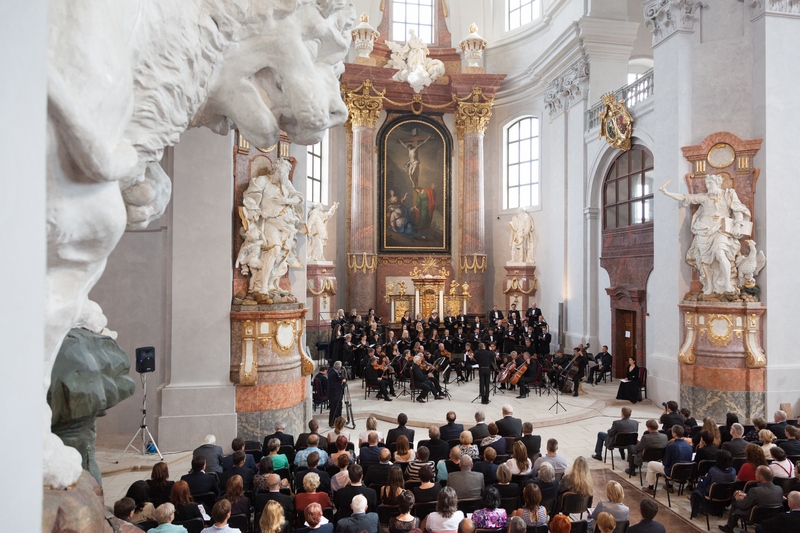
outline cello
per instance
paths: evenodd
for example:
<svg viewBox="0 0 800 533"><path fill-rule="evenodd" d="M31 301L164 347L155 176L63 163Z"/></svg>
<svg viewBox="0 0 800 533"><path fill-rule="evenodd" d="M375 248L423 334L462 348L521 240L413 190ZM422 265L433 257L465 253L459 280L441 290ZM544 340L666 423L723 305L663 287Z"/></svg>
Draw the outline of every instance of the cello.
<svg viewBox="0 0 800 533"><path fill-rule="evenodd" d="M516 361L511 361L502 369L497 378L497 381L501 383L507 383L512 376L516 367Z"/></svg>
<svg viewBox="0 0 800 533"><path fill-rule="evenodd" d="M528 368L527 362L521 365L516 371L510 381L512 385L517 385L522 376L524 375Z"/></svg>

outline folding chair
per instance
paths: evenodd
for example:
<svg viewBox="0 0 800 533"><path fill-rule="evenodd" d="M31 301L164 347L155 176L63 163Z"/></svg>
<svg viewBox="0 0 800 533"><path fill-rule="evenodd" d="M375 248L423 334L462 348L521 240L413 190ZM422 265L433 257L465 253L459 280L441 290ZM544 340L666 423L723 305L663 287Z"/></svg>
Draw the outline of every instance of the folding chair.
<svg viewBox="0 0 800 533"><path fill-rule="evenodd" d="M652 461L662 461L665 454L665 448L654 448L646 447L642 452L642 464L639 469L640 481L640 486L644 486L643 483L642 473L645 467L645 463Z"/></svg>
<svg viewBox="0 0 800 533"><path fill-rule="evenodd" d="M654 498L658 487L658 482L660 477L665 477L665 482L670 481L679 485L678 490L678 495L682 494L684 486L693 478L696 467L696 463L692 462L690 463L677 463L672 466L669 476L666 474L656 473L653 498ZM670 491L667 489L668 499L668 506L671 507Z"/></svg>
<svg viewBox="0 0 800 533"><path fill-rule="evenodd" d="M719 483L715 482L710 486L708 495L704 495L702 509L692 509L692 514L696 514L696 512L701 511L706 515L708 532L710 529L709 515L712 507L720 512L719 514L713 513L717 516L722 516L726 507L730 504L734 494L736 482L724 483Z"/></svg>
<svg viewBox="0 0 800 533"><path fill-rule="evenodd" d="M634 432L635 433L620 433L614 436L614 443L610 445L606 442L604 444L605 450L604 459L604 463L606 462L609 450L612 450L612 471L615 467L614 462L614 455L613 450L618 449L625 449L630 452L629 447L637 445L638 439L638 434Z"/></svg>

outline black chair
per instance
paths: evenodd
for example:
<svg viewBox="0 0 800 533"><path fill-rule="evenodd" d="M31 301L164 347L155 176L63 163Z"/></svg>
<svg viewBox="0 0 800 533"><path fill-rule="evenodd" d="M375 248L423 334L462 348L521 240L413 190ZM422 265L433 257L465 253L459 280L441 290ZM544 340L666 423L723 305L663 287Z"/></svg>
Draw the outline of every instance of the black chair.
<svg viewBox="0 0 800 533"><path fill-rule="evenodd" d="M247 514L241 514L233 515L229 518L228 523L229 527L236 529L239 529L242 533L246 533L248 531L249 519L249 513Z"/></svg>
<svg viewBox="0 0 800 533"><path fill-rule="evenodd" d="M315 412L318 406L321 414L329 405L329 399L327 394L327 390L323 388L321 382L315 378L312 382L313 389L312 390L312 403L313 411Z"/></svg>
<svg viewBox="0 0 800 533"><path fill-rule="evenodd" d="M795 476L790 478L773 478L773 484L781 487L785 496L787 496L791 490L797 482L797 478Z"/></svg>
<svg viewBox="0 0 800 533"><path fill-rule="evenodd" d="M144 531L148 531L158 526L158 522L155 520L145 520L147 521L140 522L135 525Z"/></svg>
<svg viewBox="0 0 800 533"><path fill-rule="evenodd" d="M659 478L664 477L666 482L678 483L678 495L682 494L684 486L694 477L694 473L697 466L694 462L689 463L679 463L673 464L669 475L666 474L656 473L653 498L657 491ZM667 489L668 501L668 506L671 507L670 491Z"/></svg>
<svg viewBox="0 0 800 533"><path fill-rule="evenodd" d="M388 528L390 518L397 517L400 513L399 506L394 506L382 504L379 504L377 508L377 512L379 520L379 524L382 526L387 526Z"/></svg>
<svg viewBox="0 0 800 533"><path fill-rule="evenodd" d="M380 385L377 383L369 383L365 382L364 393L364 399L366 400L370 395L372 391L376 391L376 393L380 393Z"/></svg>
<svg viewBox="0 0 800 533"><path fill-rule="evenodd" d="M695 480L699 480L705 476L715 464L715 460L706 459L708 460L701 460L698 464L696 471Z"/></svg>
<svg viewBox="0 0 800 533"><path fill-rule="evenodd" d="M588 533L588 522L585 520L581 520L579 521L575 521L571 523L570 533Z"/></svg>
<svg viewBox="0 0 800 533"><path fill-rule="evenodd" d="M742 520L744 526L744 530L747 531L747 526L750 525L756 526L762 522L783 513L785 511L783 505L779 505L777 506L771 506L753 507L748 518Z"/></svg>
<svg viewBox="0 0 800 533"><path fill-rule="evenodd" d="M279 449L278 454L282 454L286 456L288 461L290 465L294 464L295 450L293 446L289 445L282 445Z"/></svg>
<svg viewBox="0 0 800 533"><path fill-rule="evenodd" d="M431 502L424 502L416 503L413 508L414 515L422 521L426 517L431 513L436 511L437 501Z"/></svg>
<svg viewBox="0 0 800 533"><path fill-rule="evenodd" d="M202 504L207 514L209 514L217 500L217 496L211 492L206 493L198 494L192 494L194 501L199 504Z"/></svg>
<svg viewBox="0 0 800 533"><path fill-rule="evenodd" d="M547 525L535 526L528 525L526 531L526 533L549 533L549 528Z"/></svg>
<svg viewBox="0 0 800 533"><path fill-rule="evenodd" d="M502 455L497 455L494 461L494 464L500 465L506 463L510 457L509 455L505 454L500 454Z"/></svg>
<svg viewBox="0 0 800 533"><path fill-rule="evenodd" d="M546 500L542 501L540 505L544 508L548 516L552 517L553 515L554 510L556 502L556 500L554 499L548 499L550 500Z"/></svg>
<svg viewBox="0 0 800 533"><path fill-rule="evenodd" d="M754 480L746 482L741 490L746 494L752 488L757 486L758 485L758 481Z"/></svg>
<svg viewBox="0 0 800 533"><path fill-rule="evenodd" d="M644 367L640 367L640 393L644 393L644 398L647 399L647 390L646 385L647 373L647 369Z"/></svg>
<svg viewBox="0 0 800 533"><path fill-rule="evenodd" d="M620 433L614 436L614 443L610 445L604 442L605 452L603 461L606 462L609 450L612 450L612 471L615 467L614 462L614 455L613 450L618 449L626 449L630 452L629 447L637 445L638 439L638 434L634 432L632 433Z"/></svg>
<svg viewBox="0 0 800 533"><path fill-rule="evenodd" d="M746 458L742 457L733 457L731 465L737 472L738 473L741 468L746 462Z"/></svg>
<svg viewBox="0 0 800 533"><path fill-rule="evenodd" d="M395 442L387 444L387 447L389 450L392 456L393 458L395 453L397 445L396 442Z"/></svg>
<svg viewBox="0 0 800 533"><path fill-rule="evenodd" d="M584 496L574 492L569 491L564 493L560 496L558 508L560 512L566 515L575 514L579 514L581 519L591 505L592 500L592 496Z"/></svg>
<svg viewBox="0 0 800 533"><path fill-rule="evenodd" d="M624 521L617 521L613 533L626 533L630 524L629 519ZM600 529L598 525L595 524L594 533L600 533Z"/></svg>
<svg viewBox="0 0 800 533"><path fill-rule="evenodd" d="M413 488L417 488L421 485L421 481L405 481L404 488L407 490L412 490L413 492Z"/></svg>
<svg viewBox="0 0 800 533"><path fill-rule="evenodd" d="M454 447L460 446L460 439L451 439L446 442L448 442L448 446L451 450Z"/></svg>
<svg viewBox="0 0 800 533"><path fill-rule="evenodd" d="M506 530L506 528L476 528L476 533L504 533Z"/></svg>
<svg viewBox="0 0 800 533"><path fill-rule="evenodd" d="M718 483L716 482L711 484L708 495L705 495L702 504L701 509L692 509L692 516L701 510L706 515L708 532L710 530L709 514L713 511L714 516L722 516L724 510L730 503L733 497L735 490L736 482L724 483Z"/></svg>
<svg viewBox="0 0 800 533"><path fill-rule="evenodd" d="M510 483L515 483L520 487L522 487L525 482L529 480L533 477L531 474L527 474L523 475L512 475Z"/></svg>
<svg viewBox="0 0 800 533"><path fill-rule="evenodd" d="M201 533L205 526L202 517L197 517L187 521L174 521L173 524L175 525L182 526L186 529L188 533Z"/></svg>
<svg viewBox="0 0 800 533"><path fill-rule="evenodd" d="M261 443L254 441L245 441L245 453L252 455L254 460L257 465L263 457Z"/></svg>
<svg viewBox="0 0 800 533"><path fill-rule="evenodd" d="M462 499L458 501L458 510L461 510L465 515L473 512L483 507L483 502L481 498L472 498L468 499Z"/></svg>
<svg viewBox="0 0 800 533"><path fill-rule="evenodd" d="M501 507L506 510L508 516L510 517L512 513L520 507L520 498L517 496L510 498L501 498Z"/></svg>
<svg viewBox="0 0 800 533"><path fill-rule="evenodd" d="M665 453L665 448L656 448L646 447L642 452L642 464L639 469L640 482L640 486L644 486L643 483L642 473L645 468L645 463L652 461L662 461L664 457Z"/></svg>
<svg viewBox="0 0 800 533"><path fill-rule="evenodd" d="M513 448L513 446L515 442L518 438L513 436L507 436L503 437L505 440L506 448L506 452L511 455Z"/></svg>

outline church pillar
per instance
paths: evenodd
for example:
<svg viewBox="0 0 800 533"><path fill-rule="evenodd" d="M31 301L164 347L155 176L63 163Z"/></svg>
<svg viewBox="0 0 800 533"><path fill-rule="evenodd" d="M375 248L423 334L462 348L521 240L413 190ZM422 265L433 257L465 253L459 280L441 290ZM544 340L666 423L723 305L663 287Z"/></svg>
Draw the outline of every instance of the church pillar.
<svg viewBox="0 0 800 533"><path fill-rule="evenodd" d="M382 107L382 98L378 92L375 97L369 93L374 90L370 80L365 80L362 86L363 90L345 93L345 99L350 115L347 125L348 129L348 194L350 201L347 211L347 309L355 308L364 312L371 307L375 307L377 300L376 269L377 265L376 244L376 187L377 175L375 167L375 126Z"/></svg>
<svg viewBox="0 0 800 533"><path fill-rule="evenodd" d="M459 151L459 228L460 234L459 255L459 273L462 283L468 283L471 297L467 304L467 313L484 313L488 305L485 301L485 275L487 262L485 236L484 167L484 134L492 113L492 99L487 99L478 88L474 88L471 96L458 101L455 114Z"/></svg>

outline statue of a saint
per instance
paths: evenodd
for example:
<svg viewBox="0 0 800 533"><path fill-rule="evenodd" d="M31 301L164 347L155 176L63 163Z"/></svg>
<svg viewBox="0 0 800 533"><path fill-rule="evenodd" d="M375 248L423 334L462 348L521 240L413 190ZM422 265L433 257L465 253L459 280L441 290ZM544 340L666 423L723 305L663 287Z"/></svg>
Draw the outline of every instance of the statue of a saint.
<svg viewBox="0 0 800 533"><path fill-rule="evenodd" d="M279 288L280 278L291 268L303 268L296 254L297 236L298 232L306 233L307 229L303 220L303 198L289 180L291 164L288 160L280 159L267 168L267 174L253 177L244 193L243 201L242 216L247 228L244 232L244 241L238 255L237 264L245 275L250 275L250 292L266 294L273 298L280 297L280 301L296 301L295 297Z"/></svg>
<svg viewBox="0 0 800 533"><path fill-rule="evenodd" d="M686 255L686 262L697 270L699 278L703 286L703 295L737 293L736 280L732 266L741 249L739 238L743 235L749 235L751 226L750 220L751 214L747 208L738 198L736 191L732 188L722 188L723 180L722 175L710 174L704 179L708 193L688 194L669 193L666 189L667 182L659 190L667 196L681 202L686 206L694 204L699 206L692 219L691 230L694 236L693 241Z"/></svg>
<svg viewBox="0 0 800 533"><path fill-rule="evenodd" d="M533 218L526 212L524 208L520 207L518 213L513 215L510 223L511 231L510 239L511 257L511 262L518 263L535 263L534 254L534 239L535 235Z"/></svg>
<svg viewBox="0 0 800 533"><path fill-rule="evenodd" d="M336 202L326 211L321 204L314 204L309 211L306 224L308 231L308 262L325 261L324 256L324 247L328 238L327 225L328 220L333 216L339 204Z"/></svg>

